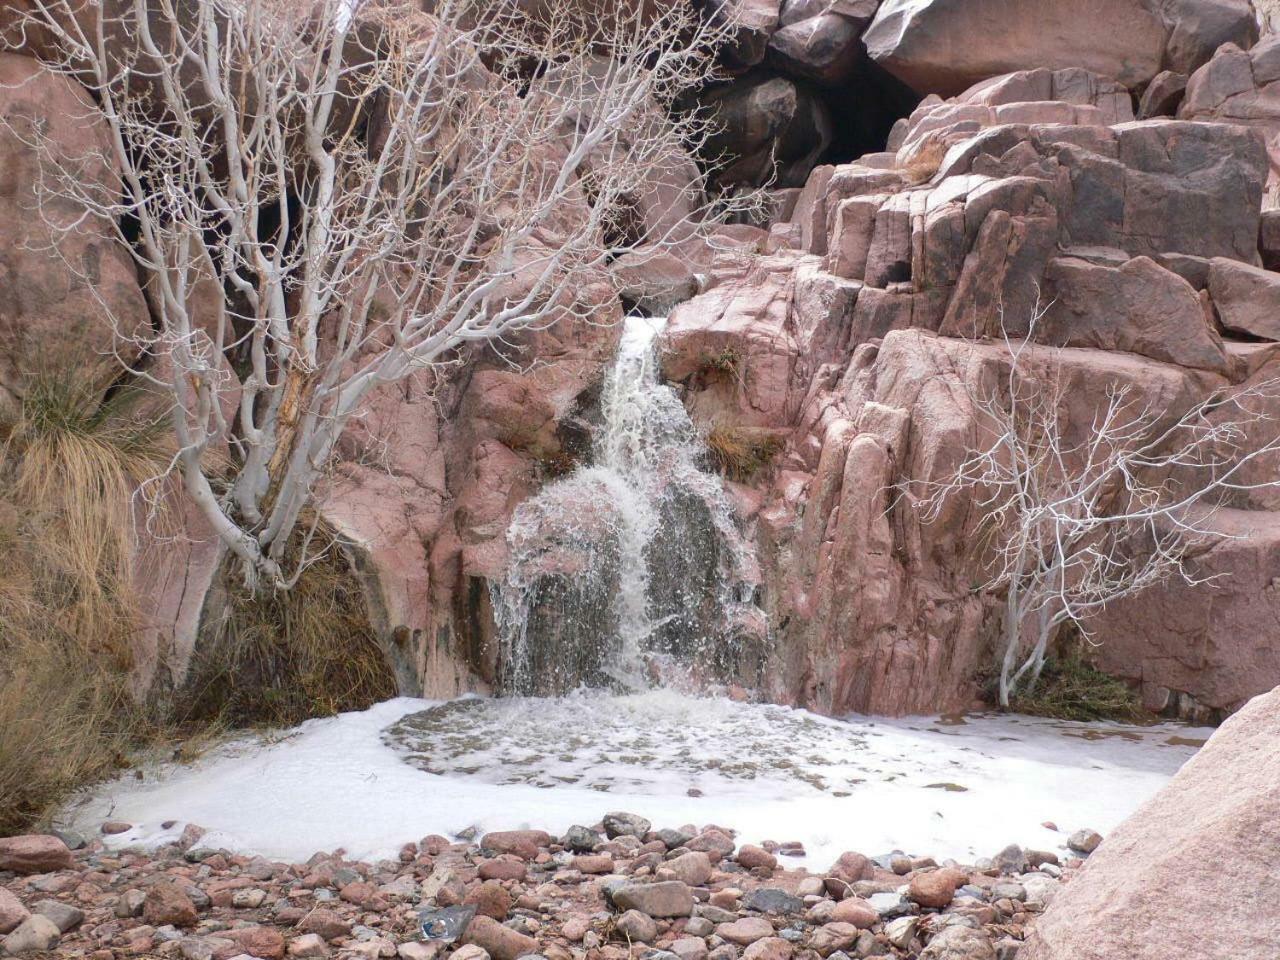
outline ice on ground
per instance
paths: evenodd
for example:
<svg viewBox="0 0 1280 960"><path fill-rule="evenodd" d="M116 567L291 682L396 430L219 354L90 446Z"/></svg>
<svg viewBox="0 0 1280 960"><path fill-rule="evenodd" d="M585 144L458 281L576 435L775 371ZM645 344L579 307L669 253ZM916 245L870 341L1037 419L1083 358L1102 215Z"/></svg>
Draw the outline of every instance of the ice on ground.
<svg viewBox="0 0 1280 960"><path fill-rule="evenodd" d="M309 722L273 742L250 738L226 744L190 766L163 766L106 785L74 811L76 822L92 828L108 817L133 823L135 829L105 840L112 846L155 845L172 839L188 821L219 832L219 846L296 862L337 847L358 859L393 858L402 844L429 835L532 827L561 833L574 823L593 825L609 810L625 810L647 816L657 827L717 823L738 829L738 842L801 841L809 856L789 862L822 870L846 849L877 855L893 851L970 861L1012 844L1057 850L1071 831L1085 826L1106 833L1163 785L1213 731L1170 724L1145 727L1072 723L1016 716L925 719L826 718L801 710L655 691L627 696L585 694L551 700L465 698L443 704L400 697L361 712Z"/></svg>

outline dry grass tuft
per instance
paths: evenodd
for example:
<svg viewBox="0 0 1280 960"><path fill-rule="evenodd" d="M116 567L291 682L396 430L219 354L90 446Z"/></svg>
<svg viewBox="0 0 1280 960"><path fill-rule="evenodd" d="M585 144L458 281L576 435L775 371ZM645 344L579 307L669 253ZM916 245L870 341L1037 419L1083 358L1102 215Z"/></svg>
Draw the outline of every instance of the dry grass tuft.
<svg viewBox="0 0 1280 960"><path fill-rule="evenodd" d="M366 708L397 693L395 678L369 621L362 590L335 542L310 564L292 590L281 592L268 589L251 592L232 577L226 577L228 596L223 615L204 624L187 684L175 697L176 720L187 724L224 723L236 726L287 726L313 717Z"/></svg>
<svg viewBox="0 0 1280 960"><path fill-rule="evenodd" d="M168 458L161 424L138 413L135 395L117 389L104 400L111 378L103 369L86 376L48 373L34 380L18 411L0 419L0 834L23 830L42 820L71 789L114 771L149 721L129 694L130 638L137 616L128 572L134 527L132 495L138 484L162 471Z"/></svg>
<svg viewBox="0 0 1280 960"><path fill-rule="evenodd" d="M706 438L708 452L715 469L728 479L738 482L748 482L762 470L772 463L783 447L783 442L776 434L761 428L736 427L718 423L712 427Z"/></svg>
<svg viewBox="0 0 1280 960"><path fill-rule="evenodd" d="M942 140L930 138L919 148L911 159L902 169L904 176L911 185L919 185L930 181L938 172L949 148Z"/></svg>

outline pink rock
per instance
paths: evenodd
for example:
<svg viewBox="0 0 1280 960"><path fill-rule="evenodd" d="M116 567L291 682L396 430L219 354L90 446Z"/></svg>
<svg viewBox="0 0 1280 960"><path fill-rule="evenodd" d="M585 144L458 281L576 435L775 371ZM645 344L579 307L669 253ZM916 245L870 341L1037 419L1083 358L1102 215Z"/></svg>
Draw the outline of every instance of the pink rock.
<svg viewBox="0 0 1280 960"><path fill-rule="evenodd" d="M0 871L7 870L22 874L47 873L71 868L74 862L72 853L63 841L53 836L35 835L0 838Z"/></svg>
<svg viewBox="0 0 1280 960"><path fill-rule="evenodd" d="M589 875L610 873L614 867L612 858L604 855L580 855L573 858L570 864L572 868Z"/></svg>
<svg viewBox="0 0 1280 960"><path fill-rule="evenodd" d="M790 960L794 950L793 945L782 938L770 936L756 941L747 946L743 953L744 960Z"/></svg>
<svg viewBox="0 0 1280 960"><path fill-rule="evenodd" d="M161 880L150 887L143 902L142 915L145 922L152 926L172 925L180 928L194 926L198 918L198 913L191 899L181 887L169 880Z"/></svg>
<svg viewBox="0 0 1280 960"><path fill-rule="evenodd" d="M492 854L510 854L527 861L532 860L536 857L540 848L549 846L553 839L547 832L535 830L503 831L485 834L480 841L481 849Z"/></svg>
<svg viewBox="0 0 1280 960"><path fill-rule="evenodd" d="M263 960L281 960L285 954L285 941L283 935L273 927L258 925L221 931L219 935L235 942L243 952Z"/></svg>
<svg viewBox="0 0 1280 960"><path fill-rule="evenodd" d="M924 908L943 909L952 902L956 889L965 878L959 872L945 869L920 873L912 878L909 885L908 897Z"/></svg>
<svg viewBox="0 0 1280 960"><path fill-rule="evenodd" d="M477 869L478 876L483 880L524 880L529 870L524 863L517 858L502 857L485 860L480 863Z"/></svg>
<svg viewBox="0 0 1280 960"><path fill-rule="evenodd" d="M740 945L747 945L768 937L772 937L774 933L773 925L767 920L761 917L749 916L727 923L723 923L716 927L716 935L727 941Z"/></svg>
<svg viewBox="0 0 1280 960"><path fill-rule="evenodd" d="M487 880L468 892L463 903L475 905L478 914L501 921L506 919L513 905L512 897L498 880Z"/></svg>
<svg viewBox="0 0 1280 960"><path fill-rule="evenodd" d="M4 887L0 887L0 934L8 934L20 924L29 916L30 912L13 893Z"/></svg>
<svg viewBox="0 0 1280 960"><path fill-rule="evenodd" d="M748 844L744 844L737 852L736 859L741 866L749 870L759 869L771 872L777 867L777 857L760 847Z"/></svg>
<svg viewBox="0 0 1280 960"><path fill-rule="evenodd" d="M828 892L838 899L843 899L851 895L851 885L859 881L869 879L873 874L873 866L870 860L863 855L855 852L846 852L841 855L827 873L825 882Z"/></svg>
<svg viewBox="0 0 1280 960"><path fill-rule="evenodd" d="M861 930L873 927L879 920L879 915L868 901L855 897L849 897L838 902L830 913L830 921L838 923L850 924Z"/></svg>
<svg viewBox="0 0 1280 960"><path fill-rule="evenodd" d="M1151 799L1108 835L1077 876L1058 890L1018 957L1027 960L1161 960L1173 956L1267 957L1280 939L1280 912L1240 896L1274 868L1274 849L1280 841L1280 757L1273 748L1280 731L1280 690L1257 697L1224 723L1205 746Z"/></svg>
<svg viewBox="0 0 1280 960"><path fill-rule="evenodd" d="M515 960L519 957L537 952L538 944L533 938L505 926L488 916L476 916L467 927L463 937L464 943L475 945L487 951L494 960Z"/></svg>

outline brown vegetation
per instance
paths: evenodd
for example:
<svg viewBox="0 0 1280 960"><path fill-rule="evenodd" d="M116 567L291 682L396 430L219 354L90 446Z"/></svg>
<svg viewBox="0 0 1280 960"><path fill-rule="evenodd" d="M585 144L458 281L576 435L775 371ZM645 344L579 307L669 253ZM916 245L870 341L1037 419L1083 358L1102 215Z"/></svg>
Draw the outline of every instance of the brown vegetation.
<svg viewBox="0 0 1280 960"><path fill-rule="evenodd" d="M396 681L369 621L361 589L338 545L329 537L330 548L315 556L291 590L277 590L265 584L251 592L235 576L227 576L227 598L221 614L210 619L203 627L188 682L175 699L175 717L186 724L293 725L311 717L331 715L346 710L363 709L396 694Z"/></svg>
<svg viewBox="0 0 1280 960"><path fill-rule="evenodd" d="M706 438L708 452L715 469L728 479L738 482L749 481L764 468L771 464L783 447L783 441L774 433L767 430L732 426L717 422L709 431Z"/></svg>
<svg viewBox="0 0 1280 960"><path fill-rule="evenodd" d="M136 622L128 566L133 533L133 495L139 484L156 474L168 457L156 419L139 414L137 396L119 388L109 394L108 374L98 371L83 380L49 372L33 381L19 408L0 419L0 834L18 830L38 820L73 787L108 773L122 763L125 750L149 724L128 690L129 636Z"/></svg>

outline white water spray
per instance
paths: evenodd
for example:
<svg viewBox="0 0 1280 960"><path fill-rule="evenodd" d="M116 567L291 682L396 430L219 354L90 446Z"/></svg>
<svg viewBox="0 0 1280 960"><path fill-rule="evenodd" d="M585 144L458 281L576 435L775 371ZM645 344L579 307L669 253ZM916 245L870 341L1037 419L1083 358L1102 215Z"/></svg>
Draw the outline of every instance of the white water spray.
<svg viewBox="0 0 1280 960"><path fill-rule="evenodd" d="M755 579L753 558L735 522L720 479L702 469L703 443L676 393L660 380L654 343L666 320L633 316L626 320L618 355L603 390L603 424L595 444L595 462L554 483L517 509L507 534L510 557L506 578L493 592L496 619L503 646L503 687L507 693L562 693L581 685L641 689L651 684L658 659L681 661L683 667L707 671L730 660L734 625L761 618L749 601ZM703 576L690 576L691 556Z"/></svg>

